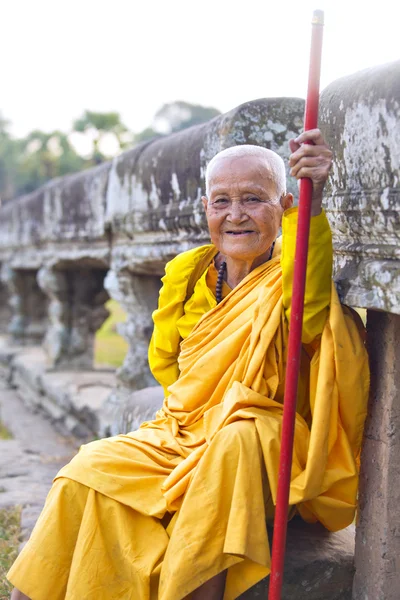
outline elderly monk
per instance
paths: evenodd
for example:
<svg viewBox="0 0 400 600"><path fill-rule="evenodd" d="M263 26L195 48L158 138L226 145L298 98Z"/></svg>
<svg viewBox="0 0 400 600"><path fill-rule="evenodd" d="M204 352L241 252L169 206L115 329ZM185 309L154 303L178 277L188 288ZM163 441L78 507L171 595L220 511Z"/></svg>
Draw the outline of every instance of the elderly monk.
<svg viewBox="0 0 400 600"><path fill-rule="evenodd" d="M39 600L178 600L183 599L232 600L270 573L270 553L266 523L273 518L277 489L278 469L297 212L291 194L286 193L284 162L272 151L252 146L239 146L222 151L208 164L204 202L212 244L181 253L166 266L149 354L150 368L165 390L165 400L154 421L144 423L136 432L86 444L72 461L58 473L32 536L9 573L9 578L20 591L14 590L12 597ZM347 527L354 518L358 477L357 465L365 413L368 382L367 359L357 322L348 308L341 306L331 281L332 253L330 228L321 207L322 191L331 163L331 154L318 129L291 140L290 170L295 177L311 177L314 187L304 320L300 386L298 400L290 494L291 510L310 523L318 520L332 531ZM282 224L282 238L276 238Z"/></svg>

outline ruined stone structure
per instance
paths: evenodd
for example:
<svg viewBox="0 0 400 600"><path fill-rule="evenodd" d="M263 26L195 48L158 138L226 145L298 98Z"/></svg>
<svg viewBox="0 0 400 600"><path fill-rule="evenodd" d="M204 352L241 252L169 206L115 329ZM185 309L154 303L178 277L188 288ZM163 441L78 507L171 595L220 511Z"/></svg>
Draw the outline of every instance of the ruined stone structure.
<svg viewBox="0 0 400 600"><path fill-rule="evenodd" d="M288 140L298 134L302 126L303 100L286 98L252 101L203 125L138 146L105 165L49 183L37 191L0 208L0 333L8 332L0 346L0 370L19 388L25 400L45 409L58 424L79 435L114 433L150 417L162 401L157 387L143 393L133 391L156 385L147 367L147 346L151 333L151 313L155 309L165 263L177 253L209 241L200 201L207 161L219 150L237 144L249 143L267 146L288 158ZM334 233L335 279L343 302L368 309L367 324L372 376L370 405L363 450L359 521L357 528L353 600L395 600L400 586L400 512L400 438L398 428L400 413L400 302L399 198L400 186L400 61L334 82L321 95L321 126L334 152L335 160L325 206ZM307 575L297 588L298 574L287 578L285 597L350 600L353 575L351 544L339 541L323 566L325 576ZM124 363L116 374L93 369L93 336L107 315L104 304L111 296L127 310L128 318L122 329L130 347ZM265 582L246 598L266 595ZM289 191L297 192L296 182L289 177ZM347 558L340 563L337 558L339 547Z"/></svg>

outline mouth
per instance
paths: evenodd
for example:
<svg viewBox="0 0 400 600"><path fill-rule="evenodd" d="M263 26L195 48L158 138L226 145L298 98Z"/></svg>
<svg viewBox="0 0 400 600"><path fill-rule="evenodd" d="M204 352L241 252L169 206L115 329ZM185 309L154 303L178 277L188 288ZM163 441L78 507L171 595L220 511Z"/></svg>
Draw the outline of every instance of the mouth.
<svg viewBox="0 0 400 600"><path fill-rule="evenodd" d="M224 232L225 234L238 237L243 236L249 235L255 233L253 230L241 230L237 231L233 230L229 230Z"/></svg>

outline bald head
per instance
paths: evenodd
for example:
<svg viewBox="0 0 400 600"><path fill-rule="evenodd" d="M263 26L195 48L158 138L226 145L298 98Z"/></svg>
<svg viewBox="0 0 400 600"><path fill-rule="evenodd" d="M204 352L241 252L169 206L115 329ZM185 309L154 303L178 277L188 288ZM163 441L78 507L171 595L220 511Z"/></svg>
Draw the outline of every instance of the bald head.
<svg viewBox="0 0 400 600"><path fill-rule="evenodd" d="M286 175L284 163L281 157L274 152L261 146L249 145L238 145L223 150L214 156L208 164L205 177L206 185L206 195L209 196L210 184L214 169L222 163L227 161L231 161L235 159L254 157L262 160L270 174L270 178L275 182L277 193L277 199L281 198L286 192Z"/></svg>

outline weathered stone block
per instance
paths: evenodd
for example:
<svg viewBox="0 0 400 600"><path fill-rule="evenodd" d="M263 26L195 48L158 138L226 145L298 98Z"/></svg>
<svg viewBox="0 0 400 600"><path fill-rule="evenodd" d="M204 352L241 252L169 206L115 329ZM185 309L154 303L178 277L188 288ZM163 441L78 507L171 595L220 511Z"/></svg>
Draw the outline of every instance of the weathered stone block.
<svg viewBox="0 0 400 600"><path fill-rule="evenodd" d="M101 415L99 435L103 436L116 435L122 433L127 433L136 429L145 421L152 420L155 416L156 412L162 407L164 396L163 389L160 385L156 385L128 393L126 390L123 396L111 394L104 405Z"/></svg>
<svg viewBox="0 0 400 600"><path fill-rule="evenodd" d="M357 525L357 531L355 563L356 569L354 584L353 600L397 600L400 596L400 399L400 316L374 311L368 311L367 326L367 335L371 369L371 391L362 454L359 499L359 521Z"/></svg>
<svg viewBox="0 0 400 600"><path fill-rule="evenodd" d="M322 93L320 102L321 112L321 127L334 153L334 163L327 193L327 214L332 226L335 253L334 262L335 277L342 299L349 305L400 313L400 61L366 70L333 82Z"/></svg>
<svg viewBox="0 0 400 600"><path fill-rule="evenodd" d="M287 545L282 593L282 600L351 600L351 594L354 569L353 563L354 553L354 528L350 527L340 532L330 533L320 524L311 525L304 522L299 518L294 518L288 525ZM259 600L268 598L269 578L267 578L240 596L240 600Z"/></svg>
<svg viewBox="0 0 400 600"><path fill-rule="evenodd" d="M42 342L46 328L47 306L47 300L38 285L36 279L37 270L31 269L11 269L8 263L3 263L0 272L0 285L7 289L8 295L3 294L3 299L7 299L11 314L7 323L7 330L14 342L23 345L28 345Z"/></svg>
<svg viewBox="0 0 400 600"><path fill-rule="evenodd" d="M103 265L93 261L88 266L80 261L75 263L63 261L63 268L48 268L44 266L38 271L38 283L49 301L47 329L44 344L48 359L48 366L57 369L67 369L86 370L93 368L94 340L96 332L110 313L104 306L109 297L103 285L106 272Z"/></svg>
<svg viewBox="0 0 400 600"><path fill-rule="evenodd" d="M29 248L31 253L35 255L36 245L52 242L58 244L64 242L82 240L86 242L103 237L105 233L104 222L105 198L110 163L106 163L92 169L52 180L34 192L9 202L1 207L0 230L0 247L5 248L14 248L21 252L23 247ZM26 268L31 266L25 263Z"/></svg>

